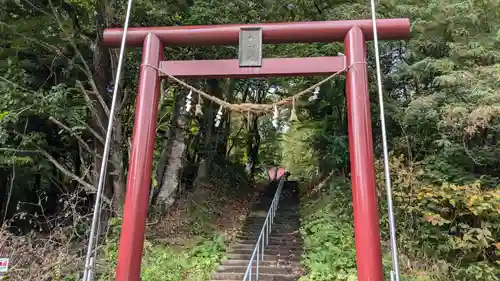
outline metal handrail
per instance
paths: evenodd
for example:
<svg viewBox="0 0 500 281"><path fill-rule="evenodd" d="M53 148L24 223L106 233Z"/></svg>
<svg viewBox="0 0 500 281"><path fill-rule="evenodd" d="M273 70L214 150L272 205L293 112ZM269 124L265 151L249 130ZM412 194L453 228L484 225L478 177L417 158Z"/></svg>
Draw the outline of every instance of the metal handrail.
<svg viewBox="0 0 500 281"><path fill-rule="evenodd" d="M268 244L269 240L269 236L271 232L272 226L278 205L280 197L284 182L284 177L281 177L276 191L273 199L270 206L264 223L262 229L258 238L244 276L242 281L252 281L252 267L255 260L256 265L255 280L258 281L259 279L259 261L264 259L264 249Z"/></svg>

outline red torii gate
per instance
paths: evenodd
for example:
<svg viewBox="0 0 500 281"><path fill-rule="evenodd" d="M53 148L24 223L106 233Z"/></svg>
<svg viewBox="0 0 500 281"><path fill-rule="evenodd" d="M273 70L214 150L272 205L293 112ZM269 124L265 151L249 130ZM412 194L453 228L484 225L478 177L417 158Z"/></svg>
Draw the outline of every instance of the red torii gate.
<svg viewBox="0 0 500 281"><path fill-rule="evenodd" d="M125 203L116 274L116 281L139 281L150 184L154 141L155 137L160 80L164 73L181 78L245 78L252 77L321 75L330 74L350 67L346 72L346 84L348 115L349 142L357 265L359 281L383 281L377 200L376 195L371 122L366 61L366 50L365 41L373 39L372 20L351 20L349 21L325 21L286 23L274 23L243 25L221 25L129 28L126 41L127 46L143 46L142 61L139 82ZM240 67L238 59L231 60L163 61L163 49L165 45L238 45L240 30L248 27L262 28L262 43L266 44L323 42L344 41L345 56L327 57L263 59L260 67ZM379 39L386 40L406 39L409 35L410 29L409 19L381 19L376 21ZM110 47L119 47L123 33L121 28L105 29L103 42ZM161 74L155 67L161 69Z"/></svg>

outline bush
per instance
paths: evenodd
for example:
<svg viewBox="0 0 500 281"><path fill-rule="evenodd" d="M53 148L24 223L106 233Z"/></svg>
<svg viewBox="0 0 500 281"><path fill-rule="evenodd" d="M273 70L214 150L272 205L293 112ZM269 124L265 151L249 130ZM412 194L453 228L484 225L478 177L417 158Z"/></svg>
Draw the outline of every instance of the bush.
<svg viewBox="0 0 500 281"><path fill-rule="evenodd" d="M316 199L309 199L305 200L301 209L302 223L300 232L304 240L304 253L302 257L302 262L308 273L301 280L314 281L357 280L356 269L356 256L354 240L354 233L352 219L351 195L349 190L345 183L339 182L332 182L329 186L318 195Z"/></svg>
<svg viewBox="0 0 500 281"><path fill-rule="evenodd" d="M432 272L433 280L499 280L500 272L500 246L498 239L500 232L500 210L498 200L500 195L498 187L492 187L490 179L479 179L463 181L459 184L436 180L434 166L423 163L412 163L410 167L401 156L391 158L391 162L395 207L398 225L398 246L400 250L402 259L407 259L412 265L402 269L409 273L422 272ZM383 192L383 186L382 165L377 165L379 177L379 193ZM382 220L382 224L387 224L387 220ZM383 237L388 238L387 232ZM381 229L386 230L387 226Z"/></svg>

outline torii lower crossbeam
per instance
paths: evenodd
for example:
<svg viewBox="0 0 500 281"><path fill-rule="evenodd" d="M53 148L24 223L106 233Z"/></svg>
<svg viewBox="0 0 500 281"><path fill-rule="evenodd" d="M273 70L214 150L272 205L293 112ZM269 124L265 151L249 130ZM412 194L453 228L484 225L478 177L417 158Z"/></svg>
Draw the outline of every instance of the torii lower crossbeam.
<svg viewBox="0 0 500 281"><path fill-rule="evenodd" d="M139 281L147 212L156 125L160 79L164 72L170 75L187 78L204 78L309 75L326 75L349 67L346 76L346 84L348 115L349 143L357 265L359 281L383 281L377 201L376 195L372 136L365 41L372 38L372 20L356 20L351 21L302 22L298 23L269 23L265 24L163 27L142 27L128 29L127 46L143 46L142 63L138 91L125 203L116 274L116 281ZM208 61L162 61L164 45L224 45L237 44L240 27L262 27L262 40L264 44L325 42L344 41L345 57L304 58L290 59L265 59L261 68L239 68L236 60ZM409 34L409 19L382 19L377 21L379 38L385 40L406 39ZM104 33L104 42L110 47L117 47L123 33L123 29L107 29Z"/></svg>
<svg viewBox="0 0 500 281"><path fill-rule="evenodd" d="M180 78L240 78L263 77L298 76L329 75L336 72L344 70L346 66L344 56L336 57L321 57L299 58L291 58L263 59L262 67L239 67L239 61L235 59L233 60L202 60L180 61L164 61L160 62L161 77L167 74Z"/></svg>

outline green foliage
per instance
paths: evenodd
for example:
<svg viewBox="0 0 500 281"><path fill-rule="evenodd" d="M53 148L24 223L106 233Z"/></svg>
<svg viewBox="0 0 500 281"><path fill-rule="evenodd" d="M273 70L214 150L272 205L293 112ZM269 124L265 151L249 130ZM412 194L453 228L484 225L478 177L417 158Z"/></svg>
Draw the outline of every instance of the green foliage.
<svg viewBox="0 0 500 281"><path fill-rule="evenodd" d="M303 177L310 178L314 176L316 172L317 162L316 158L314 156L314 149L308 145L310 138L316 131L307 124L293 124L288 133L284 136L282 145L283 147L283 165L296 177Z"/></svg>
<svg viewBox="0 0 500 281"><path fill-rule="evenodd" d="M183 280L204 281L208 279L210 274L225 256L225 248L224 237L219 234L214 234L205 236L196 236L183 241L184 245L180 247L166 245L148 240L144 241L144 253L142 261L141 274L141 280L148 281L161 281L166 280L179 281ZM118 242L121 225L120 219L113 219L111 222L111 231L103 250L103 261L106 261L106 266L104 271L99 277L100 281L114 280L114 273L118 252Z"/></svg>
<svg viewBox="0 0 500 281"><path fill-rule="evenodd" d="M333 182L315 199L308 199L301 208L302 224L300 231L304 241L304 248L303 263L309 273L300 280L318 281L341 280L346 280L350 281L357 280L356 269L356 256L353 233L351 199L347 184L339 182Z"/></svg>
<svg viewBox="0 0 500 281"><path fill-rule="evenodd" d="M385 85L391 84L388 116L395 124L390 130L393 155L391 163L397 210L399 244L412 272L431 272L437 280L498 280L499 194L499 143L500 131L498 83L500 76L498 69L500 60L498 33L499 27L498 15L500 1L394 1L385 8L407 15L412 19L412 39L400 51L402 63L393 63L395 71L387 74ZM379 192L383 192L382 165L379 161L376 165L378 170ZM382 229L387 229L387 219L382 219Z"/></svg>
<svg viewBox="0 0 500 281"><path fill-rule="evenodd" d="M289 131L284 135L282 144L283 148L283 161L287 168L296 176L307 178L320 177L331 172L332 170L344 172L349 162L348 151L348 147L346 109L344 84L342 80L335 80L330 83L326 83L320 88L319 99L308 103L301 109L301 114L300 121L292 123ZM302 85L306 81L302 81Z"/></svg>
<svg viewBox="0 0 500 281"><path fill-rule="evenodd" d="M302 257L302 262L308 273L300 279L306 281L314 281L341 280L352 281L357 280L356 257L352 210L352 197L349 183L338 179L329 182L327 186L312 198L305 197L301 209L301 227L300 232L304 240L304 253ZM402 275L401 281L428 281L441 279L433 279L432 275L411 273ZM391 269L391 258L388 254L387 248L383 259L384 271L387 277Z"/></svg>
<svg viewBox="0 0 500 281"><path fill-rule="evenodd" d="M221 259L225 251L224 238L220 235L216 235L203 240L192 247L185 248L180 251L164 246L153 245L146 243L145 252L145 257L143 260L143 269L141 275L141 279L145 281L180 280L204 281L208 279L210 274Z"/></svg>
<svg viewBox="0 0 500 281"><path fill-rule="evenodd" d="M435 275L441 274L440 280L498 280L499 273L498 260L500 253L498 242L500 231L499 186L492 186L488 178L478 180L460 185L446 182L436 183L434 176L429 177L430 172L426 172L424 167L430 168L420 163L412 163L411 167L406 166L402 157L393 157L390 162L393 173L393 181L394 197L397 208L399 246L407 256L430 262L424 262L419 266L434 271ZM379 179L383 179L382 175L383 171L380 167L378 171ZM384 182L380 180L378 184L382 192ZM384 220L382 229L387 229L387 221ZM442 264L437 269L433 264Z"/></svg>

